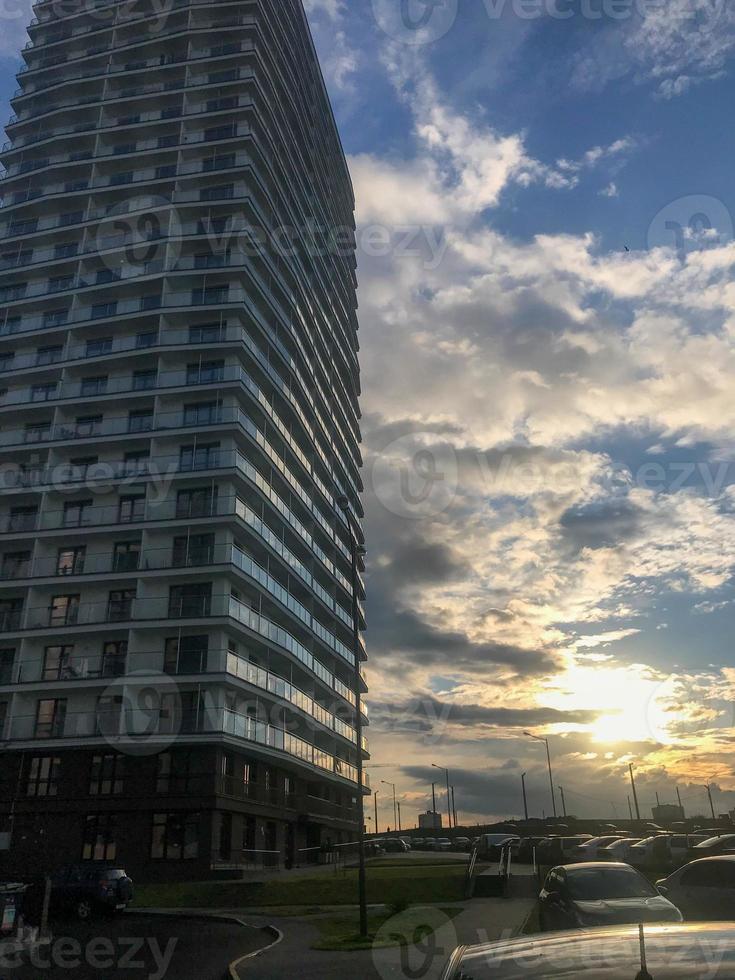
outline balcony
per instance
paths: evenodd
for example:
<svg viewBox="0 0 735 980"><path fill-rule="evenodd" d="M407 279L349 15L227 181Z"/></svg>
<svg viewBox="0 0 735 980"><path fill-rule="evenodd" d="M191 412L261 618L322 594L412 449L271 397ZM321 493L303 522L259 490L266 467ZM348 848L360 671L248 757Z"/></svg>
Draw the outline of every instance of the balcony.
<svg viewBox="0 0 735 980"><path fill-rule="evenodd" d="M106 707L91 711L59 712L49 724L39 722L36 714L15 716L10 721L8 738L10 742L29 742L73 740L102 740L120 746L148 745L160 741L167 746L173 737L182 738L203 735L222 735L257 745L292 758L314 769L357 783L357 769L348 762L285 730L254 719L221 706L201 707L196 710L183 709L179 703L152 716L150 711L127 709L110 710ZM364 786L368 787L369 781L364 773Z"/></svg>
<svg viewBox="0 0 735 980"><path fill-rule="evenodd" d="M199 678L227 675L289 704L327 729L356 744L356 730L337 714L325 708L312 697L287 680L248 661L228 650L208 650L195 664L189 663L185 654L179 653L175 663L164 663L164 671L174 677L195 676ZM142 675L150 672L152 664L161 663L163 654L159 652L129 652L120 660L108 661L104 655L67 657L57 670L47 671L43 658L25 658L16 664L11 676L0 678L0 683L22 685L52 682L70 687L95 681L107 682L111 679L129 676L134 684ZM368 751L367 739L363 738L363 751ZM341 692L332 684L331 689L341 697Z"/></svg>

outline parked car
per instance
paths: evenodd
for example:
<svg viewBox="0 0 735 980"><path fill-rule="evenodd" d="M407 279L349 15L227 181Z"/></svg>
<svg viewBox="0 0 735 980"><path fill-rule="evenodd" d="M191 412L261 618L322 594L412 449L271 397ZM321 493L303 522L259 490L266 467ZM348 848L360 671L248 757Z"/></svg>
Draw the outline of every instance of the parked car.
<svg viewBox="0 0 735 980"><path fill-rule="evenodd" d="M107 864L94 862L81 865L65 866L51 877L51 904L54 909L73 911L79 919L87 920L97 911L117 912L126 909L133 896L133 883L124 870Z"/></svg>
<svg viewBox="0 0 735 980"><path fill-rule="evenodd" d="M639 928L630 924L585 931L559 932L552 935L533 935L473 946L460 946L452 952L441 976L441 980L561 980L581 978L613 980L630 980L643 975ZM710 980L735 980L735 925L722 923L670 924L664 929L644 930L647 973L656 980L680 980L705 976ZM717 957L712 956L712 949L718 950Z"/></svg>
<svg viewBox="0 0 735 980"><path fill-rule="evenodd" d="M622 863L631 863L631 848L640 841L638 838L622 838L598 850L598 860L612 861Z"/></svg>
<svg viewBox="0 0 735 980"><path fill-rule="evenodd" d="M465 837L455 837L452 843L452 851L467 852L471 850L471 842L469 838Z"/></svg>
<svg viewBox="0 0 735 980"><path fill-rule="evenodd" d="M657 886L661 894L674 904L682 913L687 920L696 919L716 921L733 917L735 913L735 855L724 855L716 857L709 857L691 862L676 871L668 877L657 882Z"/></svg>
<svg viewBox="0 0 735 980"><path fill-rule="evenodd" d="M553 865L562 864L570 860L576 847L592 839L591 835L578 835L562 837L548 837L540 849L539 856L539 862L545 865Z"/></svg>
<svg viewBox="0 0 735 980"><path fill-rule="evenodd" d="M619 863L590 862L585 864L570 865L553 868L549 873L539 897L540 920L542 931L641 922L682 922L682 916L678 909L660 893L644 876L628 865Z"/></svg>
<svg viewBox="0 0 735 980"><path fill-rule="evenodd" d="M609 835L607 836L595 837L574 847L571 852L571 857L576 860L585 861L592 861L599 860L599 851L620 839L620 835Z"/></svg>
<svg viewBox="0 0 735 980"><path fill-rule="evenodd" d="M435 838L425 838L421 847L421 850L428 851L434 850L434 847L436 840Z"/></svg>
<svg viewBox="0 0 735 980"><path fill-rule="evenodd" d="M720 836L714 836L699 842L691 849L690 854L691 858L696 858L726 854L730 852L735 853L735 834L724 834Z"/></svg>
<svg viewBox="0 0 735 980"><path fill-rule="evenodd" d="M687 861L695 846L701 842L701 838L695 835L679 834L661 834L641 840L631 848L629 862L635 867L646 869L667 868L673 868Z"/></svg>
<svg viewBox="0 0 735 980"><path fill-rule="evenodd" d="M410 844L411 842L411 848L415 850L421 850L423 846L424 842L424 838L412 838Z"/></svg>
<svg viewBox="0 0 735 980"><path fill-rule="evenodd" d="M435 851L448 851L452 850L452 841L448 838L438 838L434 840L433 849Z"/></svg>
<svg viewBox="0 0 735 980"><path fill-rule="evenodd" d="M410 849L402 839L398 838L385 838L375 842L387 853L405 853Z"/></svg>
<svg viewBox="0 0 735 980"><path fill-rule="evenodd" d="M519 837L501 833L481 834L477 844L479 857L486 859L493 859L497 858L504 847L515 842L521 843Z"/></svg>

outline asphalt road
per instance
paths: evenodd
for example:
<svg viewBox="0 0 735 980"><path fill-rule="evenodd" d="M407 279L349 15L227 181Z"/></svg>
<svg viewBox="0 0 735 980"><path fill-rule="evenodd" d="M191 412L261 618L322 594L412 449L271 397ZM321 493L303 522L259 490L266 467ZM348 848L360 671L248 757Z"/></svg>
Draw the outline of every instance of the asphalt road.
<svg viewBox="0 0 735 980"><path fill-rule="evenodd" d="M258 927L249 927L213 919L195 918L169 918L130 912L113 918L104 916L89 923L81 923L71 920L59 920L53 925L54 939L52 947L44 947L34 958L19 965L13 958L0 959L0 980L117 980L223 980L228 964L243 955L268 945L272 940L270 935Z"/></svg>

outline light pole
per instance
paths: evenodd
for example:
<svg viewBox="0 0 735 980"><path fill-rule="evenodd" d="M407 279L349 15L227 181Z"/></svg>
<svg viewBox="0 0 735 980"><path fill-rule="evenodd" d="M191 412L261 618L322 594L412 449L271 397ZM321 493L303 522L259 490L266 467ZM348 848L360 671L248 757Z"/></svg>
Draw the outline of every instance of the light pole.
<svg viewBox="0 0 735 980"><path fill-rule="evenodd" d="M525 781L527 773L524 771L521 775L522 789L524 812L525 817L525 821L528 822L529 817L527 799L526 786Z"/></svg>
<svg viewBox="0 0 735 980"><path fill-rule="evenodd" d="M445 767L432 763L432 767L445 771L446 780L447 798L448 830L452 828L451 798L450 793L449 770Z"/></svg>
<svg viewBox="0 0 735 980"><path fill-rule="evenodd" d="M340 496L337 500L337 505L342 512L349 537L351 562L352 612L355 695L355 722L357 749L357 771L358 793L357 801L359 862L358 863L358 885L360 932L361 938L366 938L368 934L367 899L366 882L363 781L361 692L362 676L360 670L360 630L358 588L358 558L363 558L367 552L364 546L358 544L354 531L351 517L349 499L345 496Z"/></svg>
<svg viewBox="0 0 735 980"><path fill-rule="evenodd" d="M551 760L550 753L549 742L547 738L535 735L529 732L523 732L526 736L545 744L546 748L549 778L551 796L554 819L557 818L556 800L554 786Z"/></svg>
<svg viewBox="0 0 735 980"><path fill-rule="evenodd" d="M714 805L712 791L712 782L716 776L714 775L709 778L709 779L706 787L712 815L713 823L716 823L717 821Z"/></svg>
<svg viewBox="0 0 735 980"><path fill-rule="evenodd" d="M378 819L378 806L377 797L379 792L380 791L376 789L373 794L374 799L375 821L375 830L377 836L379 834Z"/></svg>
<svg viewBox="0 0 735 980"><path fill-rule="evenodd" d="M381 783L392 787L393 795L394 826L394 832L397 828L398 822L397 814L396 793L396 787L394 783L381 779Z"/></svg>
<svg viewBox="0 0 735 980"><path fill-rule="evenodd" d="M636 816L637 821L641 821L640 809L634 775L633 764L629 762L629 771L633 797L633 801L635 806Z"/></svg>

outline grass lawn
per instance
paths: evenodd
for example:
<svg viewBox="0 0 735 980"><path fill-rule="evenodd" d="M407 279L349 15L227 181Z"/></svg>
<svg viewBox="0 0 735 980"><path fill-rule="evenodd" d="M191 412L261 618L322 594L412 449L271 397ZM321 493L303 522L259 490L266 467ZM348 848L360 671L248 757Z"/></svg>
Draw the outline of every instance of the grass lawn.
<svg viewBox="0 0 735 980"><path fill-rule="evenodd" d="M357 903L357 871L353 869L336 873L323 872L319 875L275 878L261 883L247 882L215 882L137 885L134 907L228 908L253 907L349 905ZM455 902L464 900L465 865L418 866L396 865L370 865L367 874L367 897L370 904L421 903Z"/></svg>
<svg viewBox="0 0 735 980"><path fill-rule="evenodd" d="M390 936L387 930L380 934L381 927L393 917L394 913L389 912L371 913L368 918L368 937L364 939L359 936L359 918L356 910L347 914L337 914L316 920L320 935L319 939L312 945L313 949L341 952L367 950L399 946L408 934L417 938L432 935L437 921L445 922L447 918L454 918L463 909L456 907L437 910L417 908L411 908L400 913L399 935ZM441 912L445 918L438 920L437 911Z"/></svg>

